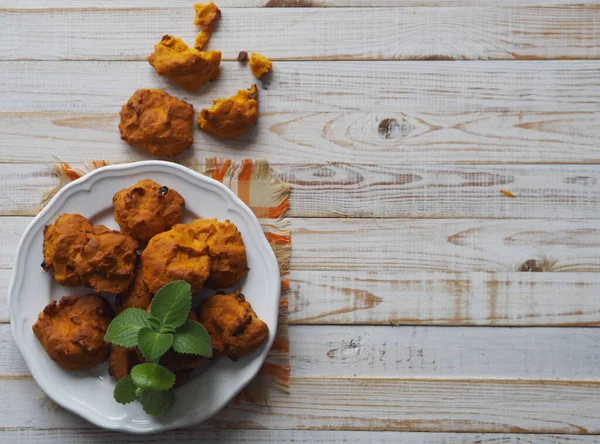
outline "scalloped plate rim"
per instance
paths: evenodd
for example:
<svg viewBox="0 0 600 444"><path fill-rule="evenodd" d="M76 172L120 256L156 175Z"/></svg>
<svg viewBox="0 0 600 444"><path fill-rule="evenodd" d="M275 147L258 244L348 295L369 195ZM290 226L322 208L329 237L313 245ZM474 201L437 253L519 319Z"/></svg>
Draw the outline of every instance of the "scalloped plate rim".
<svg viewBox="0 0 600 444"><path fill-rule="evenodd" d="M261 353L246 365L253 367L252 376L244 379L244 383L230 394L218 409L200 414L181 423L169 424L152 423L147 428L135 428L116 419L104 418L102 422L97 415L93 415L90 411L77 408L80 404L70 398L66 398L50 387L39 368L34 364L31 352L25 349L17 330L18 320L15 310L15 286L22 286L24 261L23 249L30 244L37 230L43 229L39 225L59 211L62 204L69 196L82 190L88 191L104 176L120 176L128 171L147 169L169 174L175 172L180 179L188 181L192 185L199 183L207 185L228 198L228 210L240 210L249 227L257 237L261 246L261 254L268 272L280 282L279 267L274 253L266 238L257 218L249 207L224 184L179 164L165 161L150 160L121 164L109 165L96 169L65 185L29 223L18 244L14 258L14 265L8 289L9 318L13 337L21 354L26 362L36 383L52 401L69 411L104 429L137 434L150 434L193 425L207 420L227 405L256 375L264 362L276 336L276 325ZM271 310L279 311L280 286L276 285L275 305Z"/></svg>

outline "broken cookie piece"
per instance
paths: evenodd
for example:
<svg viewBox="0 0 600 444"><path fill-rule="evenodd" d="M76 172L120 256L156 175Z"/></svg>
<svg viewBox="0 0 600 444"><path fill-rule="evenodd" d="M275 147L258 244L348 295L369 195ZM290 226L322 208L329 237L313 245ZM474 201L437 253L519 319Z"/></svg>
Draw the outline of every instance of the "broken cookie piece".
<svg viewBox="0 0 600 444"><path fill-rule="evenodd" d="M204 31L208 33L212 32L215 23L219 20L221 16L221 12L217 6L212 2L205 4L195 4L194 7L196 14L194 24L200 27Z"/></svg>
<svg viewBox="0 0 600 444"><path fill-rule="evenodd" d="M271 61L265 57L257 53L252 53L249 62L250 68L254 76L258 79L260 79L270 72L272 65Z"/></svg>
<svg viewBox="0 0 600 444"><path fill-rule="evenodd" d="M206 32L202 31L200 31L195 39L194 48L195 49L199 51L204 47L210 38L210 34Z"/></svg>
<svg viewBox="0 0 600 444"><path fill-rule="evenodd" d="M198 125L200 129L213 136L224 138L233 138L239 136L255 124L258 118L258 95L256 85L252 85L250 89L238 91L234 96L227 98L215 100L213 106L208 109L202 109L198 118Z"/></svg>
<svg viewBox="0 0 600 444"><path fill-rule="evenodd" d="M221 58L221 51L215 51L202 52L193 48L189 48L187 44L178 38L166 35L162 39L155 47L155 52L148 57L149 63L153 66L158 74L166 77L178 85L187 90L197 90L203 84L213 79L218 75Z"/></svg>

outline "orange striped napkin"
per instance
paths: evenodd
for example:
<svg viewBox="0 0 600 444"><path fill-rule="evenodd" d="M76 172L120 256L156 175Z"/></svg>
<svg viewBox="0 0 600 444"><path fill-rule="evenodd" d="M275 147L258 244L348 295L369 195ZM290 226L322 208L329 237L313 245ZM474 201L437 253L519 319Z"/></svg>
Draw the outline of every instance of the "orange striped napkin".
<svg viewBox="0 0 600 444"><path fill-rule="evenodd" d="M247 159L240 162L213 158L183 164L188 167L223 183L239 196L241 200L249 206L258 218L265 234L277 257L282 277L281 285L282 291L280 304L278 328L276 338L264 365L255 379L235 398L234 403L245 402L268 406L270 388L286 392L289 388L290 374L288 323L288 292L289 284L285 277L288 273L291 242L289 227L286 217L288 211L290 186L281 180L272 169L266 160L255 160ZM106 161L93 161L81 169L74 168L66 163L59 164L55 170L59 179L59 184L47 193L42 200L42 207L66 184L84 175L88 172L107 165Z"/></svg>

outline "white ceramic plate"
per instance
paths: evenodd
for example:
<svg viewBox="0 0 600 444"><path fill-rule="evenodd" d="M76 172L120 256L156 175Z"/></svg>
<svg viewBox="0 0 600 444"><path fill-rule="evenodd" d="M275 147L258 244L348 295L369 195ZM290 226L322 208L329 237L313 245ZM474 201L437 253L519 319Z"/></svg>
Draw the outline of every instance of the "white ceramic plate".
<svg viewBox="0 0 600 444"><path fill-rule="evenodd" d="M45 393L56 403L101 427L133 433L151 433L188 426L205 420L217 413L257 374L274 340L277 325L280 290L279 270L275 256L266 239L257 219L248 207L224 185L177 164L159 161L146 161L129 164L110 166L97 170L64 187L29 225L19 243L14 263L14 269L8 291L11 328L16 342L35 380ZM150 179L176 190L185 198L184 223L199 217L228 219L238 227L246 247L250 272L240 286L242 291L258 315L269 327L269 340L259 349L235 362L225 358L216 359L192 376L189 382L175 390L176 400L173 409L165 416L156 418L146 415L138 402L126 405L117 404L113 398L114 381L108 374L106 362L89 371L69 372L61 369L47 355L31 330L40 311L52 300L56 300L65 295L90 293L90 289L61 287L40 266L42 259L43 228L63 213L80 213L96 224L104 224L110 228L119 229L113 218L112 197L115 192L132 185L142 179Z"/></svg>

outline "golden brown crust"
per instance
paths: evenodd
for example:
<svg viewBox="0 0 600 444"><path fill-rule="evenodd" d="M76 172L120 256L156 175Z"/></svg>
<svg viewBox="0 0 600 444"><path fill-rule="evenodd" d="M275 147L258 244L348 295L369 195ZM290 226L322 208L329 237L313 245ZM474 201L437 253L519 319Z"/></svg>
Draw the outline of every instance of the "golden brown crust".
<svg viewBox="0 0 600 444"><path fill-rule="evenodd" d="M211 108L201 110L198 117L198 127L212 136L224 138L233 138L239 136L254 125L258 118L258 95L256 85L252 85L249 90L240 90L235 95L228 98L215 100Z"/></svg>
<svg viewBox="0 0 600 444"><path fill-rule="evenodd" d="M137 256L138 242L129 236L110 229L102 225L98 225L87 233L84 245L74 260L75 271L80 275L82 282L99 292L122 293L129 287L135 276L134 272Z"/></svg>
<svg viewBox="0 0 600 444"><path fill-rule="evenodd" d="M93 367L105 360L109 352L109 345L103 339L112 317L112 312L108 303L98 295L87 295L85 296L65 296L58 302L54 301L47 305L39 315L37 321L33 326L33 331L51 359L66 370L81 370Z"/></svg>
<svg viewBox="0 0 600 444"><path fill-rule="evenodd" d="M115 300L115 312L118 314L128 308L139 308L145 310L149 307L152 300L152 295L149 291L144 281L142 273L141 260L138 260L135 271L135 278L133 282L125 292L118 295Z"/></svg>
<svg viewBox="0 0 600 444"><path fill-rule="evenodd" d="M211 338L215 355L224 355L233 358L239 358L260 346L268 338L268 327L263 321L257 318L256 314L240 292L229 294L218 294L207 299L198 309L198 320L207 330Z"/></svg>
<svg viewBox="0 0 600 444"><path fill-rule="evenodd" d="M199 3L194 5L196 15L195 17L194 24L200 27L204 31L209 33L213 30L215 23L219 20L221 16L221 12L217 6L213 2L209 2L211 3L203 4Z"/></svg>
<svg viewBox="0 0 600 444"><path fill-rule="evenodd" d="M248 273L246 252L243 241L240 234L235 225L228 221L220 222L215 219L198 219L187 225L179 225L177 230L190 230L197 239L207 243L208 247L208 252L211 259L210 268L210 276L205 284L211 288L227 288L232 286Z"/></svg>
<svg viewBox="0 0 600 444"><path fill-rule="evenodd" d="M135 92L121 109L119 129L122 139L132 146L140 148L152 154L158 155L173 156L178 154L193 144L192 123L194 114L192 105L171 96L162 90L150 89L140 89Z"/></svg>
<svg viewBox="0 0 600 444"><path fill-rule="evenodd" d="M176 191L151 180L141 180L131 187L119 191L113 197L114 216L122 231L143 243L147 242L155 235L170 229L180 221L183 212L184 198Z"/></svg>
<svg viewBox="0 0 600 444"><path fill-rule="evenodd" d="M203 84L213 79L218 75L221 58L221 51L215 51L202 52L190 47L180 39L167 35L165 35L159 43L155 45L155 52L149 56L148 61L155 69L159 75L168 77L172 81L187 90L197 90Z"/></svg>
<svg viewBox="0 0 600 444"><path fill-rule="evenodd" d="M59 284L67 286L77 286L82 284L81 280L74 267L74 259L85 243L86 233L92 229L92 224L84 217L78 214L61 214L53 224L45 227L44 232L43 254L44 258L42 265L45 271L52 273Z"/></svg>
<svg viewBox="0 0 600 444"><path fill-rule="evenodd" d="M252 53L249 61L249 65L253 75L258 79L263 77L270 72L272 66L272 62L268 59L260 54L256 53Z"/></svg>
<svg viewBox="0 0 600 444"><path fill-rule="evenodd" d="M151 293L155 293L163 286L175 280L183 280L190 284L193 292L200 290L208 278L210 270L210 259L208 253L208 247L206 243L195 239L191 233L178 229L179 225L175 225L171 230L159 234L152 238L142 254L142 271L144 280Z"/></svg>
<svg viewBox="0 0 600 444"><path fill-rule="evenodd" d="M119 346L113 346L110 352L108 369L110 375L114 377L117 381L130 373L132 367L143 362L138 358L137 348L127 348Z"/></svg>

